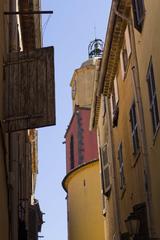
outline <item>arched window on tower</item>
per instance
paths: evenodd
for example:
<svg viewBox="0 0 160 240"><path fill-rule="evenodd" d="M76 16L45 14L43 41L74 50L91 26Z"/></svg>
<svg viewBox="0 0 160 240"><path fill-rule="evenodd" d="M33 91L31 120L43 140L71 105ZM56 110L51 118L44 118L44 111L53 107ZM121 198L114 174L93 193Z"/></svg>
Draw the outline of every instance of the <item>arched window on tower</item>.
<svg viewBox="0 0 160 240"><path fill-rule="evenodd" d="M70 142L70 169L73 169L74 167L74 139L73 135L71 135Z"/></svg>

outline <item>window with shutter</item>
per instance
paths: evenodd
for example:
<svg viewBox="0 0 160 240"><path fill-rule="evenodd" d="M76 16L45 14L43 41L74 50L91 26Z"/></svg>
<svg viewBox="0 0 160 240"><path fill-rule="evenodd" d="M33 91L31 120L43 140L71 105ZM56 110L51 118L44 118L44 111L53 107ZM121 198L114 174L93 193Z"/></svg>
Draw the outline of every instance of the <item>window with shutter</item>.
<svg viewBox="0 0 160 240"><path fill-rule="evenodd" d="M127 57L129 58L131 54L131 46L130 31L128 24L125 31L125 40L127 53Z"/></svg>
<svg viewBox="0 0 160 240"><path fill-rule="evenodd" d="M117 79L115 76L114 83L111 96L111 111L112 115L113 129L115 126L116 128L118 124L119 108L118 104L119 100L118 87Z"/></svg>
<svg viewBox="0 0 160 240"><path fill-rule="evenodd" d="M99 148L99 153L100 165L101 171L100 169L101 183L101 187L102 201L102 213L104 217L106 214L106 204L104 190L103 174L103 172L102 168L103 170L102 163L102 150L103 149Z"/></svg>
<svg viewBox="0 0 160 240"><path fill-rule="evenodd" d="M135 154L136 155L139 151L139 144L138 129L137 122L136 113L135 102L133 102L133 103L130 110L130 118L131 126L132 136L133 150L133 154Z"/></svg>
<svg viewBox="0 0 160 240"><path fill-rule="evenodd" d="M118 154L119 166L120 180L120 189L123 190L125 189L125 182L124 167L123 155L122 148L122 142L119 146L118 150Z"/></svg>
<svg viewBox="0 0 160 240"><path fill-rule="evenodd" d="M104 195L109 196L111 188L110 181L110 174L109 165L108 156L107 149L107 145L104 145L101 149L101 159L102 173L103 187L103 191Z"/></svg>
<svg viewBox="0 0 160 240"><path fill-rule="evenodd" d="M22 52L10 53L4 67L5 87L5 109L4 128L6 132L10 132L47 126L55 124L55 99L54 72L54 51L53 47L49 47L45 48L37 49L27 52Z"/></svg>
<svg viewBox="0 0 160 240"><path fill-rule="evenodd" d="M133 11L134 19L134 25L136 29L140 32L142 31L142 28L144 20L145 13L144 0L132 0Z"/></svg>
<svg viewBox="0 0 160 240"><path fill-rule="evenodd" d="M124 72L126 73L127 69L128 61L128 56L125 42L122 49L122 53L123 65Z"/></svg>
<svg viewBox="0 0 160 240"><path fill-rule="evenodd" d="M125 32L124 37L124 41L121 52L120 57L121 67L122 75L122 79L124 79L125 78L128 67L129 60L131 53L131 44L130 37L129 26L127 26Z"/></svg>
<svg viewBox="0 0 160 240"><path fill-rule="evenodd" d="M105 117L106 111L106 98L107 97L103 96L103 117Z"/></svg>
<svg viewBox="0 0 160 240"><path fill-rule="evenodd" d="M152 62L152 58L151 58L148 69L147 73L147 77L145 78L147 78L148 88L149 95L150 107L151 117L152 121L153 133L155 135L159 127L160 123L159 116L158 105L156 91L155 81L154 74L153 66Z"/></svg>

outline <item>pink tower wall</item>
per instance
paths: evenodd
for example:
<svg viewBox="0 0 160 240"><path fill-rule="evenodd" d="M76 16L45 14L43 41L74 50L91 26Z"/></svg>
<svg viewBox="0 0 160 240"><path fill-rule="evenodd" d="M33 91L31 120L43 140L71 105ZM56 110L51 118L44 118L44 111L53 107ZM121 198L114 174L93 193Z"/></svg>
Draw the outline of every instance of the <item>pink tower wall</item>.
<svg viewBox="0 0 160 240"><path fill-rule="evenodd" d="M66 140L66 161L67 173L71 170L70 165L70 139L73 134L74 142L74 168L75 168L84 163L86 163L93 160L98 158L97 141L96 131L95 130L91 131L89 131L89 127L90 109L81 108L77 109L73 115L65 136ZM83 158L80 164L79 161L78 163L80 154ZM78 144L78 139L81 139L82 144ZM79 154L78 148L81 147L81 150Z"/></svg>

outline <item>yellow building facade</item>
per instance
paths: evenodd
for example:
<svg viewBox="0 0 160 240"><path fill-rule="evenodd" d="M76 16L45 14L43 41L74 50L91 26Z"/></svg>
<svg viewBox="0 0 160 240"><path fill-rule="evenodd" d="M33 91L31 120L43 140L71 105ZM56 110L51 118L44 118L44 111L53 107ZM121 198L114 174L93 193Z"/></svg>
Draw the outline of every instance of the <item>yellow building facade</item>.
<svg viewBox="0 0 160 240"><path fill-rule="evenodd" d="M158 26L158 9L160 5L159 1L135 1L120 0L118 1L112 1L110 16L106 36L104 51L98 77L94 84L94 94L91 113L90 124L90 129L97 128L97 133L101 159L102 185L104 196L104 204L106 223L106 239L160 239L158 215L159 217L159 207L158 202L160 198L158 186L159 180L158 172L160 168L159 161L160 152L159 117L160 108L159 103L160 92L158 59L160 55L160 49L157 42L160 34Z"/></svg>
<svg viewBox="0 0 160 240"><path fill-rule="evenodd" d="M95 240L98 239L104 239L103 220L101 208L101 199L100 188L99 167L99 163L97 159L96 161L92 161L87 164L85 164L74 171L67 176L65 180L64 187L67 192L67 198L68 220L68 239L89 239L91 238Z"/></svg>

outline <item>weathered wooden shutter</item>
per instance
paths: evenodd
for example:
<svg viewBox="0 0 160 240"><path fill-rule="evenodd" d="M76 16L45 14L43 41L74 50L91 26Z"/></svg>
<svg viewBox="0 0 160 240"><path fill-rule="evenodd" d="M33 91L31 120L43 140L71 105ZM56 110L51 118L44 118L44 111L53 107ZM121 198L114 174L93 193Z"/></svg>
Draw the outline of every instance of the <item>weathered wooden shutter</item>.
<svg viewBox="0 0 160 240"><path fill-rule="evenodd" d="M29 52L25 52L13 53L9 55L6 63L4 67L5 81L5 112L4 127L6 132L17 131L26 129L37 128L56 124L55 123L55 99L54 72L54 51L53 47L48 47L46 48L36 49Z"/></svg>
<svg viewBox="0 0 160 240"><path fill-rule="evenodd" d="M107 149L107 145L106 145L101 149L102 165L102 169L103 185L103 193L108 196L110 192L110 186L111 188L110 182L110 178L109 165L108 156Z"/></svg>

